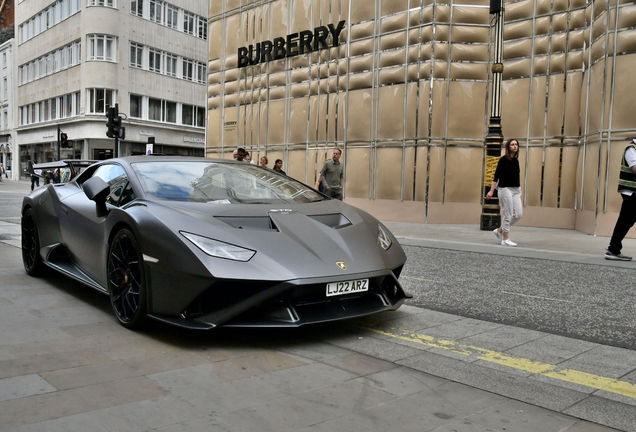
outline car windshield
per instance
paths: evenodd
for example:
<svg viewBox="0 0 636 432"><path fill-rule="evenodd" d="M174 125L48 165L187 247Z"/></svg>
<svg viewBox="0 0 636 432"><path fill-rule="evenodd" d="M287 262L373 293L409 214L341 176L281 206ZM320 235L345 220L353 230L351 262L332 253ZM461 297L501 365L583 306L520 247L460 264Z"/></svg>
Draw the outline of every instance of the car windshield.
<svg viewBox="0 0 636 432"><path fill-rule="evenodd" d="M291 178L268 169L251 164L225 163L202 161L154 161L133 163L132 166L139 179L145 194L161 200L203 202L227 204L242 203L302 203L320 201L325 198L316 191Z"/></svg>

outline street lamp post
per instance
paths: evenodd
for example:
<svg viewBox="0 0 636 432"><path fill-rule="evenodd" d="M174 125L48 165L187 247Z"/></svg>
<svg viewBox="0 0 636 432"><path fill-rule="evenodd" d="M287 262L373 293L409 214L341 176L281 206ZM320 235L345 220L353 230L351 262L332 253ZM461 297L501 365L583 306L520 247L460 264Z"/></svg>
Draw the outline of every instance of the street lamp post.
<svg viewBox="0 0 636 432"><path fill-rule="evenodd" d="M501 124L501 88L503 68L502 58L503 44L503 27L504 13L503 0L490 0L490 14L494 16L495 23L494 52L494 61L491 68L492 76L492 93L488 131L484 141L485 153L484 189L482 195L482 211L480 225L480 230L493 230L499 227L501 222L500 209L498 197L493 196L490 200L486 201L484 197L490 189L495 169L500 156L503 139Z"/></svg>

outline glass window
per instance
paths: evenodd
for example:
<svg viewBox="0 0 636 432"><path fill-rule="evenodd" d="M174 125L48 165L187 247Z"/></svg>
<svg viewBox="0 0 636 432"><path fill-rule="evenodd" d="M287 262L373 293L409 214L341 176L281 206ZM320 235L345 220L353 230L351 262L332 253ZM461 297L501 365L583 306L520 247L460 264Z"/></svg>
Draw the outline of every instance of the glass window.
<svg viewBox="0 0 636 432"><path fill-rule="evenodd" d="M132 0L130 8L131 8L131 14L142 17L143 15L143 4L144 0Z"/></svg>
<svg viewBox="0 0 636 432"><path fill-rule="evenodd" d="M185 104L183 104L182 109L182 119L181 123L184 125L188 125L193 126L194 124L194 106Z"/></svg>
<svg viewBox="0 0 636 432"><path fill-rule="evenodd" d="M94 60L115 61L115 39L113 36L101 35L88 35L89 53L89 60Z"/></svg>
<svg viewBox="0 0 636 432"><path fill-rule="evenodd" d="M105 114L108 107L114 106L115 94L115 90L94 88L92 89L87 89L88 99L88 112L96 114Z"/></svg>
<svg viewBox="0 0 636 432"><path fill-rule="evenodd" d="M204 84L205 84L206 80L206 67L205 65L201 63L197 63L197 82Z"/></svg>
<svg viewBox="0 0 636 432"><path fill-rule="evenodd" d="M151 120L161 121L162 120L161 111L161 100L159 99L149 98L148 111L148 119Z"/></svg>
<svg viewBox="0 0 636 432"><path fill-rule="evenodd" d="M142 64L143 47L140 45L133 43L131 43L130 48L130 66L140 68L142 68Z"/></svg>
<svg viewBox="0 0 636 432"><path fill-rule="evenodd" d="M133 117L138 118L142 118L142 96L130 94L130 116Z"/></svg>
<svg viewBox="0 0 636 432"><path fill-rule="evenodd" d="M177 115L177 106L176 102L165 101L165 112L164 121L170 123L176 123Z"/></svg>
<svg viewBox="0 0 636 432"><path fill-rule="evenodd" d="M156 72L161 72L161 52L153 49L149 49L149 70Z"/></svg>
<svg viewBox="0 0 636 432"><path fill-rule="evenodd" d="M202 39L206 39L207 41L207 19L206 19L202 17L197 17L198 21L198 37Z"/></svg>
<svg viewBox="0 0 636 432"><path fill-rule="evenodd" d="M197 113L197 119L196 126L199 127L205 127L206 110L202 107L196 107Z"/></svg>
<svg viewBox="0 0 636 432"><path fill-rule="evenodd" d="M120 166L116 164L106 164L97 168L92 177L101 177L110 187L110 192L106 199L107 203L114 206L120 206L126 204L134 199L134 195L131 184L129 184L127 175L124 169Z"/></svg>
<svg viewBox="0 0 636 432"><path fill-rule="evenodd" d="M194 35L195 23L195 15L189 12L184 12L183 28L183 32L190 35Z"/></svg>
<svg viewBox="0 0 636 432"><path fill-rule="evenodd" d="M163 4L161 1L155 0L150 0L150 20L157 23L161 24L163 23L162 16Z"/></svg>
<svg viewBox="0 0 636 432"><path fill-rule="evenodd" d="M319 202L324 199L319 192L291 178L252 164L215 163L211 162L152 161L131 164L147 194L165 200L177 201L241 203L266 202L273 204Z"/></svg>
<svg viewBox="0 0 636 432"><path fill-rule="evenodd" d="M171 27L169 28L177 29L178 27L178 8L172 5L168 4L166 4L165 10L166 14L165 21L166 26Z"/></svg>
<svg viewBox="0 0 636 432"><path fill-rule="evenodd" d="M194 81L194 61L192 60L187 59L183 59L182 63L183 65L182 78L186 80L193 81Z"/></svg>
<svg viewBox="0 0 636 432"><path fill-rule="evenodd" d="M174 55L170 54L166 54L165 58L166 60L166 68L165 73L170 76L176 76L177 74L177 57Z"/></svg>

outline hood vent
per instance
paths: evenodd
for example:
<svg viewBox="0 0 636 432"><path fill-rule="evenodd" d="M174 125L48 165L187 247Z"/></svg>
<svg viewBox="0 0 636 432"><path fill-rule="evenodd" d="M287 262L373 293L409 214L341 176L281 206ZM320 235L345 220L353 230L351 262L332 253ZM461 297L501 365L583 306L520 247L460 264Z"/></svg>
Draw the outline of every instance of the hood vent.
<svg viewBox="0 0 636 432"><path fill-rule="evenodd" d="M341 214L328 214L326 215L309 215L309 217L325 225L335 229L340 229L352 225L351 221Z"/></svg>
<svg viewBox="0 0 636 432"><path fill-rule="evenodd" d="M279 231L278 229L271 219L267 216L247 217L243 217L234 216L230 217L217 217L215 218L235 228L240 229L245 229L267 231Z"/></svg>
<svg viewBox="0 0 636 432"><path fill-rule="evenodd" d="M269 216L247 216L243 217L239 216L218 216L215 218L237 229L243 229L267 231L279 231L279 229ZM340 229L352 225L351 221L341 214L329 214L325 215L307 215L307 217L311 218L320 223L334 229Z"/></svg>

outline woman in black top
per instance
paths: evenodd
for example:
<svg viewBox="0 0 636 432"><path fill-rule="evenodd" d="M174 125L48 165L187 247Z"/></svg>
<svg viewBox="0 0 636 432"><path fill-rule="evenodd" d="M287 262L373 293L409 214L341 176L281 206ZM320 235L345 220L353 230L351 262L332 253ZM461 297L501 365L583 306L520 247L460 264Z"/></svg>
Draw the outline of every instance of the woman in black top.
<svg viewBox="0 0 636 432"><path fill-rule="evenodd" d="M499 159L490 190L486 195L486 199L491 199L493 195L495 188L497 188L501 208L503 212L502 225L493 231L502 246L518 246L509 239L510 227L516 223L522 216L522 209L520 183L520 170L518 158L519 142L515 139L510 139L506 142L505 149L505 154Z"/></svg>

